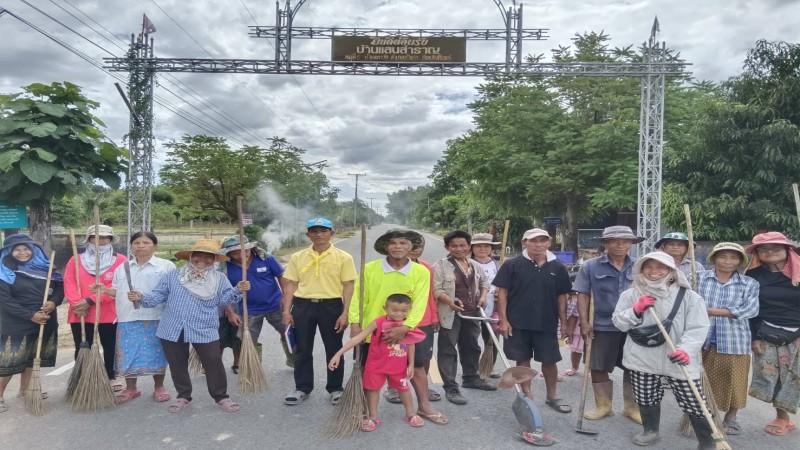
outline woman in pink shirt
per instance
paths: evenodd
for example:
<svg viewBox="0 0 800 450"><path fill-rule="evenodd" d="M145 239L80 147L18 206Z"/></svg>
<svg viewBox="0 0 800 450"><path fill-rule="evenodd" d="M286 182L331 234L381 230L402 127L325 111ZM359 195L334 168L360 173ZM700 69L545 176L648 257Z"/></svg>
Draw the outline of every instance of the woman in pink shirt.
<svg viewBox="0 0 800 450"><path fill-rule="evenodd" d="M84 317L86 329L86 338L90 345L93 340L97 297L92 286L95 284L96 258L94 239L95 226L90 226L87 230L84 245L86 249L84 253L70 259L66 266L64 277L64 294L69 303L68 321L70 324L75 344L75 355L76 359L81 341L81 329L80 318ZM106 294L101 294L99 299L100 303L100 313L98 329L101 344L103 348L104 363L113 391L118 392L124 388L123 384L116 381L114 364L115 360L117 318L114 297ZM110 226L100 225L99 230L99 283L111 289L115 269L127 260L125 255L114 253L112 244L118 242L119 237L114 235L113 230ZM80 280L76 278L76 261L79 266Z"/></svg>

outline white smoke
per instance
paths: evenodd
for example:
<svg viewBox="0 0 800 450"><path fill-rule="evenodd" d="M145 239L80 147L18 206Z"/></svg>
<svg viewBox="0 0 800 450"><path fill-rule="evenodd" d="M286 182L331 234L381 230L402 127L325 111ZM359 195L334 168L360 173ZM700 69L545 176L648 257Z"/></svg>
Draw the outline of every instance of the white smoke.
<svg viewBox="0 0 800 450"><path fill-rule="evenodd" d="M263 186L257 193L258 199L262 202L271 221L261 237L261 241L266 245L268 251L273 252L279 249L292 238L295 245L301 242L302 234L305 230L305 222L314 215L308 208L292 205L284 201L278 193L271 186Z"/></svg>

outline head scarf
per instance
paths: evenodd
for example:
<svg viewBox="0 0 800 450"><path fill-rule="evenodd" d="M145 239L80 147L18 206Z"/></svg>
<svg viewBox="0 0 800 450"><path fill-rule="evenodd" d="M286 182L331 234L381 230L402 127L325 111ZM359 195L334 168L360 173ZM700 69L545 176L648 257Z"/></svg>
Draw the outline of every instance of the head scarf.
<svg viewBox="0 0 800 450"><path fill-rule="evenodd" d="M633 268L634 272L634 279L632 284L641 294L648 294L658 299L663 299L669 297L671 288L684 287L691 290L691 286L685 275L676 268L673 257L661 251L657 251L646 254L635 263ZM643 266L647 259L652 259L661 263L670 268L670 272L664 277L658 280L650 280L643 274L642 270Z"/></svg>
<svg viewBox="0 0 800 450"><path fill-rule="evenodd" d="M788 245L783 245L786 248L787 256L786 262L781 270L784 275L791 280L793 286L798 286L800 283L800 255L798 255L793 247ZM753 269L764 264L761 261L757 251L754 251L751 258L749 265L747 266L747 270Z"/></svg>
<svg viewBox="0 0 800 450"><path fill-rule="evenodd" d="M203 269L199 269L187 260L185 264L180 270L179 275L179 281L182 286L195 296L203 300L210 300L216 296L221 279L221 275L212 264Z"/></svg>
<svg viewBox="0 0 800 450"><path fill-rule="evenodd" d="M113 265L116 260L114 253L113 247L111 244L99 245L100 257L99 273L102 274L108 270ZM94 273L96 264L95 249L94 244L87 244L85 252L81 254L81 264L86 271L90 273Z"/></svg>
<svg viewBox="0 0 800 450"><path fill-rule="evenodd" d="M15 246L4 248L0 254L0 280L4 281L9 284L14 284L16 277L16 273L22 273L33 278L42 279L46 279L49 270L50 262L42 250L38 245L25 243L27 244L17 244L27 246L33 254L31 259L27 262L23 263L15 259L11 254ZM60 273L54 270L51 279L55 281L62 281L63 279Z"/></svg>

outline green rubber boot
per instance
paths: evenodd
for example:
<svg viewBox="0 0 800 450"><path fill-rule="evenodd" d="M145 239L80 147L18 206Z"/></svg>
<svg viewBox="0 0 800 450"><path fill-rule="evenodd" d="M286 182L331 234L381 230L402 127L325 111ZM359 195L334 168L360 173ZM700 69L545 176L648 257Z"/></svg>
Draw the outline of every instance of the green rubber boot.
<svg viewBox="0 0 800 450"><path fill-rule="evenodd" d="M262 362L262 344L260 343L256 343L255 346L255 350L259 360L259 362Z"/></svg>
<svg viewBox="0 0 800 450"><path fill-rule="evenodd" d="M294 368L294 354L291 353L288 347L287 341L283 340L281 340L281 344L286 357L285 363L287 367Z"/></svg>

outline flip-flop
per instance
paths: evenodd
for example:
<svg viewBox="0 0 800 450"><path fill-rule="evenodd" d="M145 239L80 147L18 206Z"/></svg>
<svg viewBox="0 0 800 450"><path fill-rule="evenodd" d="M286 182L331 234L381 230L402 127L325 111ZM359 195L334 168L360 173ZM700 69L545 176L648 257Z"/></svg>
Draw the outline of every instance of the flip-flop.
<svg viewBox="0 0 800 450"><path fill-rule="evenodd" d="M379 417L378 419L366 419L362 421L361 430L363 432L371 432L377 429L381 425L382 421Z"/></svg>
<svg viewBox="0 0 800 450"><path fill-rule="evenodd" d="M739 435L741 431L740 425L734 420L724 420L723 425L725 429L725 433L728 435Z"/></svg>
<svg viewBox="0 0 800 450"><path fill-rule="evenodd" d="M572 412L572 407L565 403L563 399L558 398L551 400L545 400L545 404L549 406L555 410L561 413L567 414Z"/></svg>
<svg viewBox="0 0 800 450"><path fill-rule="evenodd" d="M579 370L570 368L561 372L560 371L560 376L565 377L570 377L578 373L578 371Z"/></svg>
<svg viewBox="0 0 800 450"><path fill-rule="evenodd" d="M330 403L335 406L339 403L344 392L340 391L335 391L330 393Z"/></svg>
<svg viewBox="0 0 800 450"><path fill-rule="evenodd" d="M109 382L112 390L112 392L116 393L121 392L125 389L125 387L121 382L114 380L110 380Z"/></svg>
<svg viewBox="0 0 800 450"><path fill-rule="evenodd" d="M558 442L550 435L546 433L542 432L533 432L523 431L521 434L521 438L527 442L535 446L539 446L546 447L551 446Z"/></svg>
<svg viewBox="0 0 800 450"><path fill-rule="evenodd" d="M449 419L442 413L438 412L435 414L425 414L418 412L417 413L418 416L435 424L440 425L445 425L449 423Z"/></svg>
<svg viewBox="0 0 800 450"><path fill-rule="evenodd" d="M120 405L128 402L140 396L141 392L136 390L130 389L124 389L120 394L116 395L116 403Z"/></svg>
<svg viewBox="0 0 800 450"><path fill-rule="evenodd" d="M404 416L404 421L410 426L415 428L419 428L425 425L423 420L419 415L415 414L416 415L408 416Z"/></svg>
<svg viewBox="0 0 800 450"><path fill-rule="evenodd" d="M441 399L441 395L437 392L433 391L429 391L428 400L432 402L440 401Z"/></svg>
<svg viewBox="0 0 800 450"><path fill-rule="evenodd" d="M171 397L168 391L162 386L163 387L156 388L153 393L152 396L153 400L157 402L165 402L171 399Z"/></svg>
<svg viewBox="0 0 800 450"><path fill-rule="evenodd" d="M41 396L42 400L44 400L48 398L49 396L48 392L41 392ZM16 398L24 398L25 396L25 395L24 391L20 391L16 396Z"/></svg>
<svg viewBox="0 0 800 450"><path fill-rule="evenodd" d="M216 406L226 412L236 412L240 410L240 405L236 403L229 398L225 398L215 403Z"/></svg>
<svg viewBox="0 0 800 450"><path fill-rule="evenodd" d="M288 395L284 398L284 404L289 405L297 405L303 402L306 398L310 395L298 390L297 390L292 393Z"/></svg>
<svg viewBox="0 0 800 450"><path fill-rule="evenodd" d="M770 434L778 436L784 436L797 427L794 422L776 418L764 426L764 431Z"/></svg>
<svg viewBox="0 0 800 450"><path fill-rule="evenodd" d="M177 413L181 412L187 408L192 401L182 398L177 398L174 404L168 407L168 411L171 413Z"/></svg>
<svg viewBox="0 0 800 450"><path fill-rule="evenodd" d="M8 407L5 405L4 400L1 396L0 398L0 413L2 413L8 411Z"/></svg>
<svg viewBox="0 0 800 450"><path fill-rule="evenodd" d="M402 402L399 395L399 392L394 389L387 389L387 390L384 394L384 398L385 398L387 402L394 404L401 404Z"/></svg>

